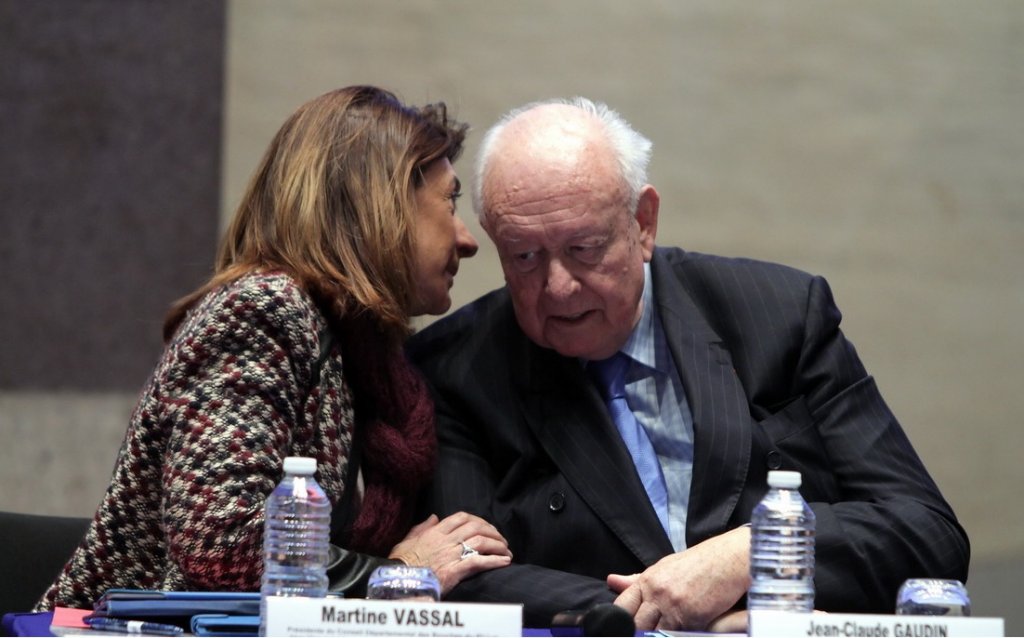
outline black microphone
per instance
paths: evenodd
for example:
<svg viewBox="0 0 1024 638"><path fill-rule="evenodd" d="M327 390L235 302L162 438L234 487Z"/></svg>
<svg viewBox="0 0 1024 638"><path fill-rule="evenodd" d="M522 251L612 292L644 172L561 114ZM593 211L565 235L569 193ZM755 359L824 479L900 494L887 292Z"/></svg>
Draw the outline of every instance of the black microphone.
<svg viewBox="0 0 1024 638"><path fill-rule="evenodd" d="M602 603L585 610L568 610L557 613L552 620L551 632L553 636L633 636L635 632L635 623L633 617L623 608L610 603Z"/></svg>

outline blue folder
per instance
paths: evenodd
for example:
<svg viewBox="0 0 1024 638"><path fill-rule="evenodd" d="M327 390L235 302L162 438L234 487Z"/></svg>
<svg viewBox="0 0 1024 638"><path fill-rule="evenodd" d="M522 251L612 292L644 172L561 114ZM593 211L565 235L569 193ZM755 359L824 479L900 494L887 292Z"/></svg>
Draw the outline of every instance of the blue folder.
<svg viewBox="0 0 1024 638"><path fill-rule="evenodd" d="M260 617L255 615L200 614L192 616L191 623L191 633L197 636L227 637L232 636L259 636Z"/></svg>
<svg viewBox="0 0 1024 638"><path fill-rule="evenodd" d="M107 617L152 620L156 622L170 622L188 629L193 616L203 614L216 614L234 616L260 616L260 594L256 592L204 592L110 589L94 603L93 617Z"/></svg>

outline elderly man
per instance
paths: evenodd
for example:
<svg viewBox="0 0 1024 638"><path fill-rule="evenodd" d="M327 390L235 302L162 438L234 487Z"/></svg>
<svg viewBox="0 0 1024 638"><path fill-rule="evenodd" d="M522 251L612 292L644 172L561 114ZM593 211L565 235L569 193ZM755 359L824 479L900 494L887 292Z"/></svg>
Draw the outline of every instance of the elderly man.
<svg viewBox="0 0 1024 638"><path fill-rule="evenodd" d="M908 577L966 578L970 546L963 530L839 327L840 316L825 280L783 266L655 247L660 197L645 179L651 144L606 106L582 98L531 104L506 115L484 138L478 161L475 200L482 225L497 249L507 284L414 336L410 351L435 390L441 451L430 507L441 515L462 510L486 517L507 537L515 563L463 582L453 593L453 599L523 602L529 625L547 625L555 611L613 601L633 614L639 628L694 629L743 627L743 599L749 583L749 522L751 511L764 492L769 469L800 470L803 494L817 516L816 608L835 611L891 612L898 586Z"/></svg>

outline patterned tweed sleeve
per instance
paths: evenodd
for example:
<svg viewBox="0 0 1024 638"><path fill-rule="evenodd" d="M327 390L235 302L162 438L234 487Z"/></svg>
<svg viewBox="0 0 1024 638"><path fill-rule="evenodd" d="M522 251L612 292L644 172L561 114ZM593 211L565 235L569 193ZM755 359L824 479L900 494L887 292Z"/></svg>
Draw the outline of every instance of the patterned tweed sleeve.
<svg viewBox="0 0 1024 638"><path fill-rule="evenodd" d="M159 424L168 431L161 506L171 562L181 568L185 581L198 588L256 589L260 578L264 498L278 481L283 460L297 444L309 443L314 434L301 409L308 380L297 378L317 355L312 348L318 330L310 307L285 280L263 279L228 291L205 309L206 318L188 326L187 332L176 344L173 361L161 383L159 403L164 411Z"/></svg>
<svg viewBox="0 0 1024 638"><path fill-rule="evenodd" d="M86 608L108 588L257 591L262 573L262 535L264 499L281 477L283 458L289 455L313 456L318 459L318 476L333 502L342 494L353 425L352 397L344 379L340 354L335 350L324 364L319 387L311 383L311 367L320 350L318 335L325 321L309 298L289 277L278 274L252 274L207 295L190 313L166 349L142 393L130 421L111 480L86 536L36 609L58 605Z"/></svg>

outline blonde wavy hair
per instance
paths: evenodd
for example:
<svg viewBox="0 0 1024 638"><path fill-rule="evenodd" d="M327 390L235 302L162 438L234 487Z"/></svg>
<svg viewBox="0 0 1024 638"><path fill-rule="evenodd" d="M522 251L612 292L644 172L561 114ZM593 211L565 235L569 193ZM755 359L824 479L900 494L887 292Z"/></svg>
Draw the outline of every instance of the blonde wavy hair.
<svg viewBox="0 0 1024 638"><path fill-rule="evenodd" d="M453 164L461 152L468 126L449 118L443 102L417 108L403 105L392 92L369 86L352 86L331 91L302 105L278 130L255 172L220 245L212 278L198 289L174 303L164 323L164 338L169 340L187 312L208 292L253 271L282 271L294 277L334 319L369 312L385 334L399 339L409 335L410 308L416 294L413 277L415 189L423 184L423 172L432 161L447 157Z"/></svg>

